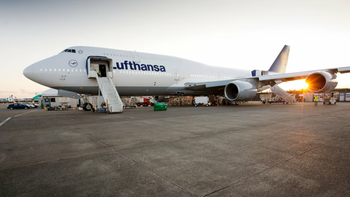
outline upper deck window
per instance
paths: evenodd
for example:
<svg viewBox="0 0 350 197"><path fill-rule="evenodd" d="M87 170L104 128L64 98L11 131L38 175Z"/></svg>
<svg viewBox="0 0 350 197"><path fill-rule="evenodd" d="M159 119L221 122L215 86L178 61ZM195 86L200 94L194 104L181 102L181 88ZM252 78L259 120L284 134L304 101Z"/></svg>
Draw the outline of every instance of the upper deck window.
<svg viewBox="0 0 350 197"><path fill-rule="evenodd" d="M76 53L76 50L74 49L66 49L62 51L63 54L63 52Z"/></svg>

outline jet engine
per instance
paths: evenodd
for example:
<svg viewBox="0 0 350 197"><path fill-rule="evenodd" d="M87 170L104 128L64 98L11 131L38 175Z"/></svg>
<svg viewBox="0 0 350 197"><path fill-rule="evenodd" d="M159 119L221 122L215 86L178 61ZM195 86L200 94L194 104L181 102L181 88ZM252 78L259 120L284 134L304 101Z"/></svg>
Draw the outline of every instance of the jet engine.
<svg viewBox="0 0 350 197"><path fill-rule="evenodd" d="M224 91L226 98L232 101L238 101L249 100L253 98L256 95L257 91L257 87L251 83L250 82L238 81L232 81L226 85Z"/></svg>
<svg viewBox="0 0 350 197"><path fill-rule="evenodd" d="M158 102L164 102L165 101L165 97L163 96L155 96L155 101Z"/></svg>
<svg viewBox="0 0 350 197"><path fill-rule="evenodd" d="M309 74L305 81L309 86L308 87L309 90L316 93L323 92L327 92L331 91L337 86L338 82L335 75L328 72L323 71L320 71L316 72Z"/></svg>

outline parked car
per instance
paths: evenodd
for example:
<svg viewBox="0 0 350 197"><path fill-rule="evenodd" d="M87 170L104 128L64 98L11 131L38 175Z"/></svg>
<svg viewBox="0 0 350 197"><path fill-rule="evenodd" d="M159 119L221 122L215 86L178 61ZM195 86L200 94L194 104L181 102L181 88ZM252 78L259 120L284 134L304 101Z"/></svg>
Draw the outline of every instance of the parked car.
<svg viewBox="0 0 350 197"><path fill-rule="evenodd" d="M37 101L33 101L33 104L36 108L40 106L40 103Z"/></svg>
<svg viewBox="0 0 350 197"><path fill-rule="evenodd" d="M32 103L28 102L26 102L22 103L22 104L26 105L31 108L35 108L35 107Z"/></svg>
<svg viewBox="0 0 350 197"><path fill-rule="evenodd" d="M7 106L7 109L12 109L10 110L17 109L27 109L31 107L28 107L28 106L24 104L14 103L15 104L11 104Z"/></svg>

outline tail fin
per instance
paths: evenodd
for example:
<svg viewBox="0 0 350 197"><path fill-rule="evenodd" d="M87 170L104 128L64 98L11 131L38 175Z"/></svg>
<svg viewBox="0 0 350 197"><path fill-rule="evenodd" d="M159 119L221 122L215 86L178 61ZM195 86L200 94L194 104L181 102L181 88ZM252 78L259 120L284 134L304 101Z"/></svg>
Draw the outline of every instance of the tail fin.
<svg viewBox="0 0 350 197"><path fill-rule="evenodd" d="M288 60L288 59L290 48L288 45L285 45L277 57L274 62L271 66L268 71L272 72L281 73L285 73Z"/></svg>

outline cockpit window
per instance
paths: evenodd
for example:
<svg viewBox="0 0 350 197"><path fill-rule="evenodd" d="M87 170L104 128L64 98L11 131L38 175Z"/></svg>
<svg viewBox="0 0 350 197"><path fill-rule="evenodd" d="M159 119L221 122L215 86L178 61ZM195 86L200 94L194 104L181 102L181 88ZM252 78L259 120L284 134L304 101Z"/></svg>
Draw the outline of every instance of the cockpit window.
<svg viewBox="0 0 350 197"><path fill-rule="evenodd" d="M74 49L66 49L64 50L60 53L67 52L72 53L76 53L76 50Z"/></svg>

